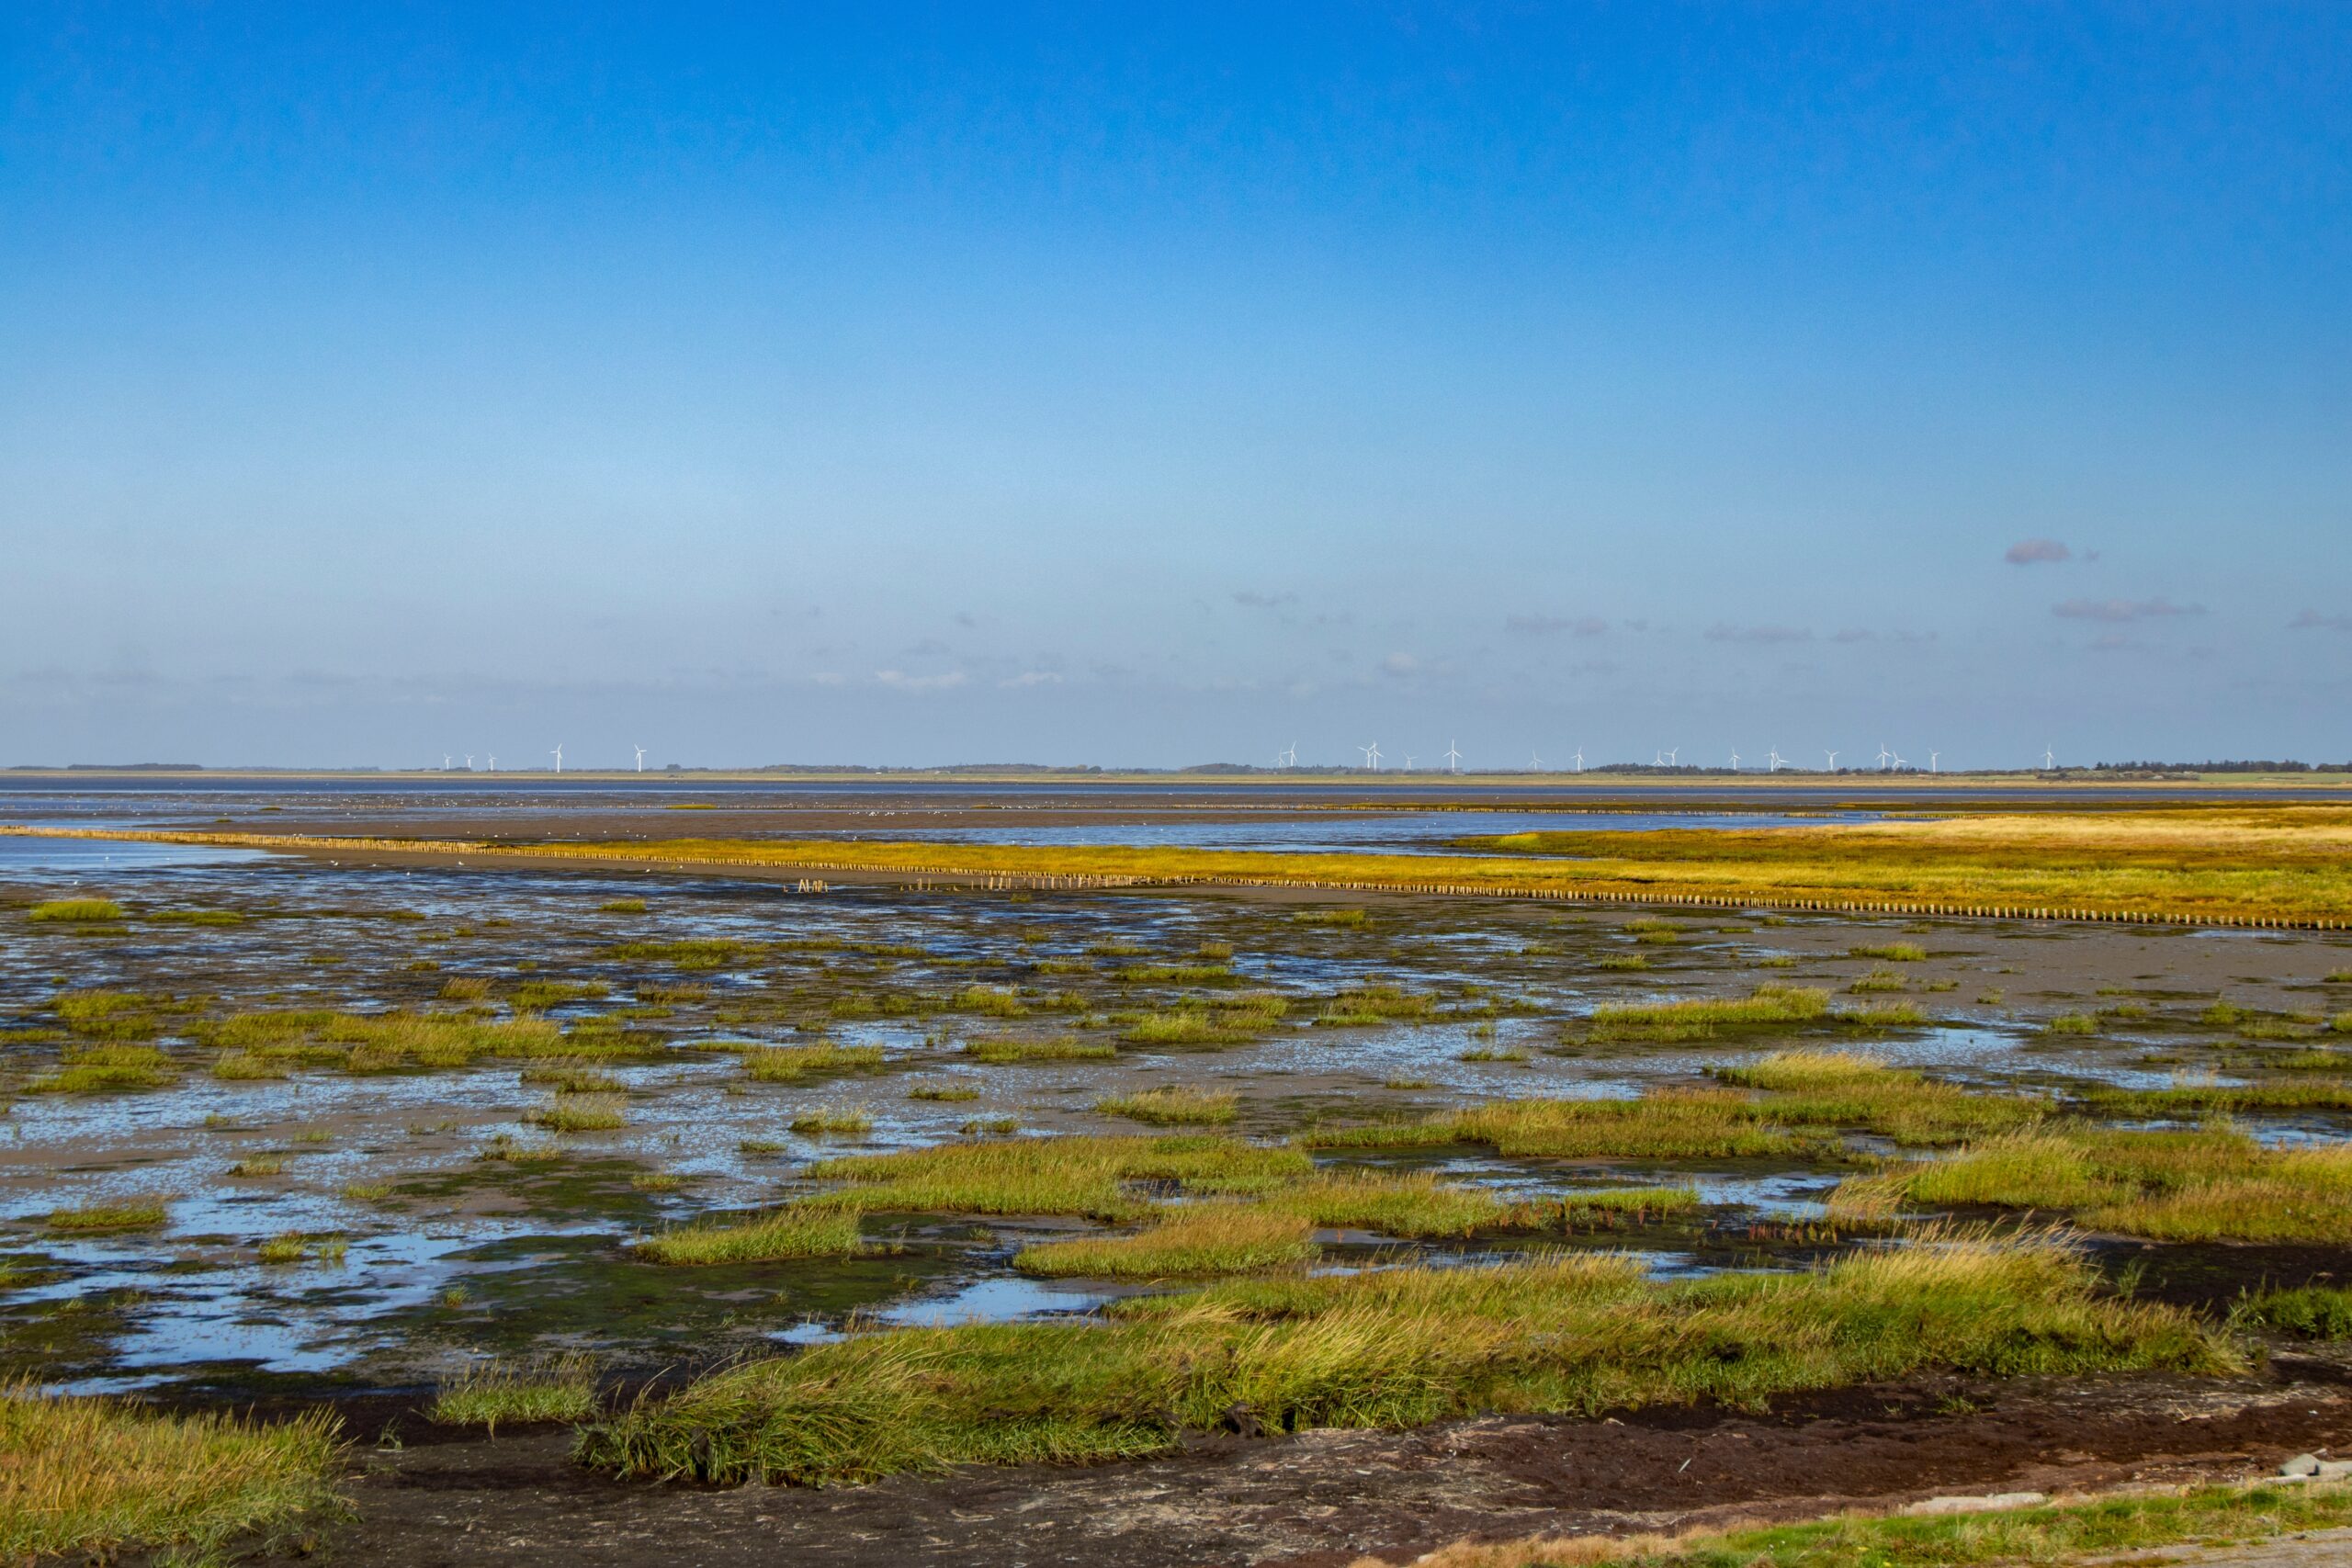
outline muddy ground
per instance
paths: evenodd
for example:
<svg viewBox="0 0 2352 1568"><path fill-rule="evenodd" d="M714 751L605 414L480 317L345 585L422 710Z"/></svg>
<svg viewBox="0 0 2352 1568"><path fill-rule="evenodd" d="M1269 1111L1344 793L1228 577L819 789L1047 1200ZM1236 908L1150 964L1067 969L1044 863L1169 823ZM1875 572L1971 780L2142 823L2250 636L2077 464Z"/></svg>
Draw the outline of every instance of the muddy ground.
<svg viewBox="0 0 2352 1568"><path fill-rule="evenodd" d="M1341 1568L1366 1553L1399 1562L1450 1541L1547 1533L1629 1533L1894 1506L1929 1495L2018 1490L2062 1492L2245 1477L2301 1451L2352 1452L2352 1364L2302 1351L2280 1354L2256 1376L2227 1381L2156 1377L1993 1382L1936 1379L1792 1399L1769 1413L1654 1409L1591 1421L1505 1416L1405 1432L1321 1431L1274 1439L1218 1438L1162 1461L1084 1468L971 1469L836 1490L618 1483L571 1466L561 1429L458 1435L428 1427L398 1401L355 1404L346 1416L362 1438L350 1495L360 1517L327 1536L334 1562L421 1568L567 1562L602 1565L802 1563L855 1568L985 1562L1004 1568L1091 1565Z"/></svg>

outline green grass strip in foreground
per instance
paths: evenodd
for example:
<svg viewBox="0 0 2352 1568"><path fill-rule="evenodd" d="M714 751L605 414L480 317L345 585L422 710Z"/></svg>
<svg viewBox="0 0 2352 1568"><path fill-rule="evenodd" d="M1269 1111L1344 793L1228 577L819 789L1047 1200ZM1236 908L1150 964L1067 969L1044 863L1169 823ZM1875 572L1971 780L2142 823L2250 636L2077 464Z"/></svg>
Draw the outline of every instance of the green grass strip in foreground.
<svg viewBox="0 0 2352 1568"><path fill-rule="evenodd" d="M48 1397L21 1384L0 1387L0 1561L15 1562L52 1555L107 1559L128 1547L164 1548L197 1561L209 1561L232 1543L291 1540L306 1523L338 1510L333 1483L341 1465L337 1418L321 1411L267 1427L220 1415L162 1416L119 1400Z"/></svg>
<svg viewBox="0 0 2352 1568"><path fill-rule="evenodd" d="M1710 1532L1674 1539L1561 1538L1451 1548L1421 1559L1415 1568L1988 1568L1994 1564L2054 1564L2180 1543L2233 1543L2352 1525L2352 1489L2339 1484L2264 1484L2248 1487L2209 1485L2178 1492L2118 1495L2014 1511L1922 1517L1849 1516L1799 1524Z"/></svg>
<svg viewBox="0 0 2352 1568"><path fill-rule="evenodd" d="M1805 1273L1741 1273L1661 1286L1628 1258L1564 1253L1486 1268L1396 1268L1345 1277L1269 1276L1123 1303L1104 1323L994 1325L874 1332L727 1371L581 1431L578 1458L626 1475L807 1483L854 1483L958 1463L1093 1461L1166 1451L1187 1431L1416 1426L1484 1411L1576 1413L1705 1400L1752 1409L1776 1394L1900 1377L1931 1366L1981 1375L2064 1374L2155 1368L2218 1373L2244 1364L2227 1338L2175 1307L2100 1298L2090 1271L2067 1249L2040 1239L1943 1235L1902 1252L1851 1255Z"/></svg>

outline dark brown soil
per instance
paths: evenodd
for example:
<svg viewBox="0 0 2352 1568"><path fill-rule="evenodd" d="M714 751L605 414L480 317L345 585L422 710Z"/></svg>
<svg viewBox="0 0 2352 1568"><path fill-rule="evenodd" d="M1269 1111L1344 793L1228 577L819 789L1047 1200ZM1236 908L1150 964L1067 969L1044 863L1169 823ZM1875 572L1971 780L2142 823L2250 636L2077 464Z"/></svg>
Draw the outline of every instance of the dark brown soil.
<svg viewBox="0 0 2352 1568"><path fill-rule="evenodd" d="M401 1447L363 1450L351 1494L360 1518L328 1540L335 1562L433 1568L560 1562L581 1565L989 1563L992 1568L1113 1563L1145 1568L1245 1564L1339 1568L1369 1552L1396 1562L1462 1538L1627 1531L1757 1517L1795 1517L1955 1492L2086 1489L2267 1472L2293 1451L2352 1449L2352 1361L2285 1353L2257 1376L2222 1382L2169 1377L1991 1383L1933 1380L1792 1400L1767 1415L1705 1410L1649 1411L1600 1421L1502 1416L1402 1433L1323 1431L1272 1440L1216 1439L1161 1461L1084 1468L971 1469L832 1491L617 1483L569 1464L566 1434L549 1429L451 1438L403 1416L387 1423ZM361 1435L390 1409L350 1413Z"/></svg>

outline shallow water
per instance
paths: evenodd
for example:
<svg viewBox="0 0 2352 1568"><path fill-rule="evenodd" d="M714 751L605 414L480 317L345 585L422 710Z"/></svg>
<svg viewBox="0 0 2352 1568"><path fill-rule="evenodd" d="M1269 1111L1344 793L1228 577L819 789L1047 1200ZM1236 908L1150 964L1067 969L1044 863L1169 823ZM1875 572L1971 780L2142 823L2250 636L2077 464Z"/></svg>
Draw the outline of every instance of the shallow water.
<svg viewBox="0 0 2352 1568"><path fill-rule="evenodd" d="M830 1336L852 1312L892 1325L1081 1315L1120 1292L1085 1281L1038 1284L1010 1273L1012 1238L914 1238L905 1258L841 1265L658 1271L626 1259L624 1243L670 1224L794 1195L811 1159L954 1141L967 1121L1010 1116L1025 1134L1136 1130L1092 1110L1098 1097L1174 1081L1238 1093L1244 1135L1272 1137L1374 1104L1408 1115L1505 1096L1628 1097L1790 1041L1728 1040L1688 1047L1595 1048L1576 1039L1597 1003L1743 990L1764 977L1837 986L1861 968L1844 949L1889 924L1801 919L1768 933L1698 918L1647 973L1599 971L1598 955L1637 951L1620 910L1558 911L1473 901L1380 909L1361 928L1299 924L1292 906L1154 893L1007 898L866 887L812 897L737 882L548 871L364 870L235 851L0 839L0 892L19 900L101 892L130 903L134 918L105 931L36 929L0 912L0 1021L27 1033L0 1047L17 1074L55 1061L55 994L100 987L206 998L205 1010L426 1007L447 980L596 979L609 994L550 1009L558 1022L628 1007L650 987L706 987L709 999L678 1003L654 1059L599 1064L628 1093L628 1126L561 1140L573 1157L543 1172L481 1161L492 1140L550 1141L522 1117L553 1097L509 1062L422 1075L300 1071L284 1081L221 1082L193 1070L169 1089L108 1096L18 1095L0 1126L0 1263L24 1271L0 1289L0 1359L79 1389L277 1375L408 1385L455 1359L537 1344L584 1344L651 1361ZM749 1083L721 1041L805 1042L794 1023L837 997L947 994L969 984L1086 990L1091 1013L1160 1006L1182 989L1116 980L1128 957L1089 951L1110 938L1167 961L1210 939L1234 945L1236 981L1199 996L1267 987L1292 998L1292 1013L1261 1038L1212 1052L1125 1047L1115 1061L985 1066L956 1047L986 1033L1114 1035L1104 1021L1045 1010L1015 1021L957 1013L831 1020L827 1038L884 1049L883 1071L779 1084ZM2055 1044L2012 1010L1970 1004L1962 993L1920 998L1947 1021L1838 1044L1984 1089L2102 1082L2159 1088L2175 1075L2137 1062L2151 1041L2179 1046L2180 1030L2164 1020ZM1816 1222L1838 1173L1695 1161L1673 1166L1511 1160L1452 1149L1392 1161L1526 1197L1629 1183L1695 1186L1711 1226ZM1335 1029L1311 1022L1324 998L1375 976L1440 998L1438 1018ZM693 939L839 943L693 972L610 956L616 942ZM172 1200L171 1224L159 1233L58 1239L39 1227L48 1211L148 1196ZM1627 1247L1665 1275L1804 1255L1726 1250L1689 1227L1593 1241ZM344 1264L259 1265L257 1245L289 1231L346 1239ZM1470 832L1464 812L1302 824L1316 832ZM2255 1118L2256 1135L2278 1143L2342 1136L2343 1117ZM862 1110L872 1126L853 1139L796 1134L791 1119L824 1108ZM1928 943L1971 942L1970 966L2014 966L1981 929L1952 927ZM160 909L241 909L243 925L171 926L135 918ZM282 1153L284 1177L232 1179L237 1159ZM1389 1247L1394 1255L1461 1262L1508 1250ZM677 1191L632 1191L627 1175L658 1168L684 1179ZM972 1101L910 1100L914 1083L970 1086ZM166 1015L161 1043L202 1065L178 1015ZM1755 970L1769 947L1799 957L1798 970ZM645 915L599 911L614 897L647 897ZM396 1188L388 1201L343 1195L371 1181ZM1046 974L1038 960L1093 964L1080 976ZM1352 1244L1334 1247L1333 1267L1366 1266ZM2031 1003L2041 1014L2089 1004L2078 997ZM1524 1061L1462 1061L1477 1051L1523 1054Z"/></svg>

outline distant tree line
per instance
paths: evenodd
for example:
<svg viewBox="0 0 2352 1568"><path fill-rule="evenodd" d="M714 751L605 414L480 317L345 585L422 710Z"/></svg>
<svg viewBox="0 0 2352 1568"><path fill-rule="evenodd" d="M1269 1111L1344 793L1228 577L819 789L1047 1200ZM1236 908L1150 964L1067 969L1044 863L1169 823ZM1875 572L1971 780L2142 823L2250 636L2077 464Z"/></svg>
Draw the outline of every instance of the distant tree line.
<svg viewBox="0 0 2352 1568"><path fill-rule="evenodd" d="M2142 761L2096 763L2092 772L2133 773L2352 773L2352 762L2311 763L2296 761Z"/></svg>

